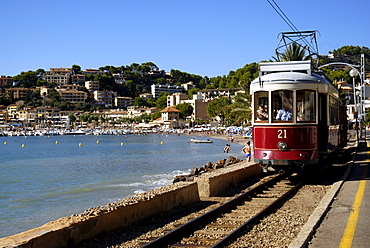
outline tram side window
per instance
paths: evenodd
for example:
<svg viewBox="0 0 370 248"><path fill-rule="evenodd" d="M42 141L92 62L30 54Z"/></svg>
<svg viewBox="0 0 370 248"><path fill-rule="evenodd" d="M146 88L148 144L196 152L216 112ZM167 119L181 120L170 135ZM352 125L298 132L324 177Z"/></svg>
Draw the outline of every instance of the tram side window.
<svg viewBox="0 0 370 248"><path fill-rule="evenodd" d="M337 99L331 96L330 95L329 101L330 121L331 125L335 125L339 124L339 113L338 111L339 107L339 103Z"/></svg>
<svg viewBox="0 0 370 248"><path fill-rule="evenodd" d="M299 90L301 91L297 91L297 107L296 111L297 115L297 121L300 122L315 122L316 120L316 115L315 111L316 109L315 102L316 104L315 95L315 91L303 90Z"/></svg>
<svg viewBox="0 0 370 248"><path fill-rule="evenodd" d="M272 94L273 100L272 104L274 120L277 122L282 121L292 121L292 115L293 117L292 109L293 95L292 91L286 90L280 90L278 91L274 91Z"/></svg>
<svg viewBox="0 0 370 248"><path fill-rule="evenodd" d="M254 114L255 112L254 117L255 121L268 121L268 115L269 117L268 111L268 107L267 109L268 103L268 92L266 91L260 91L255 93L255 100L254 107L255 105Z"/></svg>

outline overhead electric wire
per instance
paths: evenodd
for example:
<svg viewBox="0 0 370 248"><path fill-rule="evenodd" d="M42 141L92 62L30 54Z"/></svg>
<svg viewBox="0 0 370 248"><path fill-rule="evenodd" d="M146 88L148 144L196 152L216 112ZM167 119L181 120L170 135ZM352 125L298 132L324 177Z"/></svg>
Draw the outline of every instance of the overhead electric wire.
<svg viewBox="0 0 370 248"><path fill-rule="evenodd" d="M301 35L301 33L288 17L287 17L283 11L274 0L267 0L268 2L275 11L283 20L293 31L297 33L298 37L300 37L302 41L306 44L306 45L309 50L311 46L310 45L304 37L304 36ZM316 52L318 52L317 50Z"/></svg>
<svg viewBox="0 0 370 248"><path fill-rule="evenodd" d="M276 3L274 0L271 0L275 5L275 7L270 1L270 0L267 0L268 2L273 8L277 13L292 30L296 32L300 32L299 31L295 26L285 14L282 10Z"/></svg>

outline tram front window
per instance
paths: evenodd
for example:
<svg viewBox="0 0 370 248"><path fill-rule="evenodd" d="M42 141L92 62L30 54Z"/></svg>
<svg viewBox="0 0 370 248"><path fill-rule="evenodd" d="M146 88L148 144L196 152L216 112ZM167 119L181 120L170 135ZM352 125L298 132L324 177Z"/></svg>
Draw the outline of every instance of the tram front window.
<svg viewBox="0 0 370 248"><path fill-rule="evenodd" d="M255 115L255 121L268 121L268 108L267 110L268 102L268 92L266 91L260 91L255 93L255 107L254 111Z"/></svg>
<svg viewBox="0 0 370 248"><path fill-rule="evenodd" d="M293 99L293 95L292 91L284 90L278 90L280 91L275 91L272 93L273 101L272 105L273 107L273 111L275 122L281 122L279 121L288 122L292 121L293 111L292 106Z"/></svg>
<svg viewBox="0 0 370 248"><path fill-rule="evenodd" d="M316 115L315 110L316 109L315 104L315 93L314 91L304 90L300 90L302 91L297 91L297 110L296 108L297 115L297 122L315 122Z"/></svg>

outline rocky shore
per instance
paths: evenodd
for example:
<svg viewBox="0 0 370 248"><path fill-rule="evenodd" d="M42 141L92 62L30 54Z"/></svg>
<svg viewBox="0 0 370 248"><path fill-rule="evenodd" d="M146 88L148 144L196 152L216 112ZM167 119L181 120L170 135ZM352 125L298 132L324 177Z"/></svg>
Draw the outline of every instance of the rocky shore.
<svg viewBox="0 0 370 248"><path fill-rule="evenodd" d="M216 163L209 162L203 166L199 168L195 167L193 167L189 175L182 175L176 176L173 182L173 183L187 181L194 181L194 177L196 177L205 173L214 171L215 170L229 166L236 163L242 162L243 160L231 156L227 159L218 160Z"/></svg>

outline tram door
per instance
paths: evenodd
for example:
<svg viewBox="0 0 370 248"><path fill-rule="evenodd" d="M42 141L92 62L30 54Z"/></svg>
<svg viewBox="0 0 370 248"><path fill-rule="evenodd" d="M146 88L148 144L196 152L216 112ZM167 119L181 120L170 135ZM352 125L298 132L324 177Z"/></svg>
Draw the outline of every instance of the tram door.
<svg viewBox="0 0 370 248"><path fill-rule="evenodd" d="M328 154L327 153L328 135L328 113L327 109L328 103L327 95L325 94L319 93L318 98L318 109L319 107L318 116L318 125L319 123L318 130L318 142L319 154L324 155Z"/></svg>

